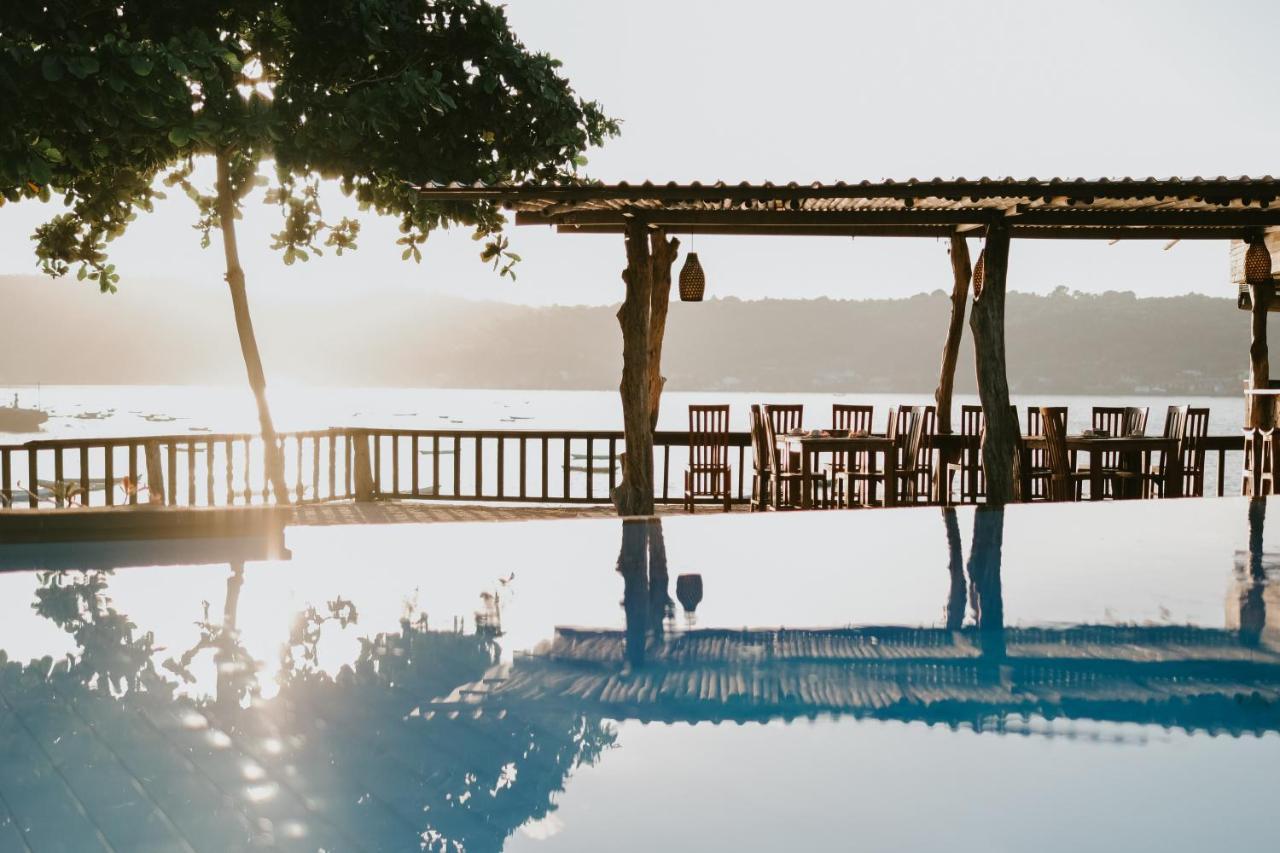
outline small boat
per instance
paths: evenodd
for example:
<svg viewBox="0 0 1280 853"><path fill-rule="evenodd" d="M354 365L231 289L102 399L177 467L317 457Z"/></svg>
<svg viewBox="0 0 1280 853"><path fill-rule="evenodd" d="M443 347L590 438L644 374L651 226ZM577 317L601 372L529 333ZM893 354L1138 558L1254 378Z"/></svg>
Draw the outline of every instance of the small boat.
<svg viewBox="0 0 1280 853"><path fill-rule="evenodd" d="M88 420L99 420L111 417L114 412L114 409L103 411L96 411L82 412L72 416L77 419Z"/></svg>
<svg viewBox="0 0 1280 853"><path fill-rule="evenodd" d="M0 432L11 432L20 433L37 431L49 418L48 413L40 409L23 408L18 405L18 396L15 392L12 404L5 406L0 406Z"/></svg>
<svg viewBox="0 0 1280 853"><path fill-rule="evenodd" d="M172 422L178 420L179 418L173 416L162 414L147 414L142 416L144 420L150 422Z"/></svg>

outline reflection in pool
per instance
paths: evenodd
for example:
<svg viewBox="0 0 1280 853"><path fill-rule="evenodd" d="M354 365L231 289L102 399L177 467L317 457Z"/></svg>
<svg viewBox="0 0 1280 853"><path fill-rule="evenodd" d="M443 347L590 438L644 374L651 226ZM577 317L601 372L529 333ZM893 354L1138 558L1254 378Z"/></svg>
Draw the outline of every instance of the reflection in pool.
<svg viewBox="0 0 1280 853"><path fill-rule="evenodd" d="M0 575L0 850L382 850L915 848L945 844L955 849L1206 848L1220 841L1216 814L1232 813L1232 837L1247 849L1270 837L1265 773L1280 751L1280 622L1262 501L1225 500L976 510L914 510L786 516L287 530L290 550L263 561L246 543L200 543L187 567L131 568L86 545L80 569L29 550L0 555L52 568Z"/></svg>

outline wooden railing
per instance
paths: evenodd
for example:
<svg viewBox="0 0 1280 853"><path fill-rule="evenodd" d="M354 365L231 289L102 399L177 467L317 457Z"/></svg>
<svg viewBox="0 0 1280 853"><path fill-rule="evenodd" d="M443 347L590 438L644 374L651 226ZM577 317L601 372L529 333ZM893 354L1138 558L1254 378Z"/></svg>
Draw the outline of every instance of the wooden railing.
<svg viewBox="0 0 1280 853"><path fill-rule="evenodd" d="M365 437L371 442L373 494L390 499L608 504L619 477L624 441L622 432L597 431L360 429L348 431L351 436ZM655 499L663 503L682 502L684 459L687 453L688 433L658 430L654 437L655 467ZM736 456L734 499L741 502L749 499L750 441L749 433L730 434L731 460Z"/></svg>
<svg viewBox="0 0 1280 853"><path fill-rule="evenodd" d="M122 504L155 503L177 506L230 506L269 502L262 440L251 433L167 435L111 438L37 440L19 445L0 445L0 504L11 507L111 506ZM328 430L282 433L278 436L283 453L291 502L314 502L352 497L351 432L332 428Z"/></svg>
<svg viewBox="0 0 1280 853"><path fill-rule="evenodd" d="M368 491L373 498L467 502L607 504L620 476L624 434L612 431L333 428L280 434L289 499L296 503L351 499L357 496L361 455L355 452L361 441L368 450ZM88 439L76 438L41 440L18 445L0 445L0 504L17 508L159 503L174 506L230 506L270 502L261 438L250 434L198 434ZM688 436L680 430L655 433L655 499L661 503L681 503ZM1227 494L1228 454L1243 454L1243 436L1213 436L1205 440L1209 460L1206 493ZM752 464L749 433L729 433L734 502L748 500ZM959 448L974 440L958 436L935 437L934 449Z"/></svg>

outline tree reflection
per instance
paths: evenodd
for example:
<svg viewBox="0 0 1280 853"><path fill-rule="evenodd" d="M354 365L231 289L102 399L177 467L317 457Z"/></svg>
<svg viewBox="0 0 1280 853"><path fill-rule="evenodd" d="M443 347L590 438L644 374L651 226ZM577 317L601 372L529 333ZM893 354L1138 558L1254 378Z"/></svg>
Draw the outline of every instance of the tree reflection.
<svg viewBox="0 0 1280 853"><path fill-rule="evenodd" d="M153 663L154 635L150 632L138 632L137 627L127 616L117 611L106 592L109 571L47 571L38 573L33 609L72 636L80 654L68 656L64 674L89 688L112 696L140 689L145 684L155 685L159 680Z"/></svg>
<svg viewBox="0 0 1280 853"><path fill-rule="evenodd" d="M663 642L665 620L672 616L673 606L669 593L669 578L666 550L661 521L661 519L624 520L622 524L622 538L616 569L622 576L624 584L623 606L626 626L626 660L631 668L644 667L649 646Z"/></svg>
<svg viewBox="0 0 1280 853"><path fill-rule="evenodd" d="M983 505L976 508L968 568L974 608L980 642L985 657L1000 658L1005 654L1004 611L1001 573L1004 519L1004 507Z"/></svg>
<svg viewBox="0 0 1280 853"><path fill-rule="evenodd" d="M162 667L176 675L187 685L195 684L196 678L190 669L199 653L208 650L212 651L216 672L216 684L213 703L222 708L245 707L259 691L257 676L261 666L241 643L237 626L240 595L244 580L244 562L232 563L230 574L226 582L226 590L221 623L210 620L210 605L208 601L202 602L203 616L196 623L200 630L200 637L196 644L176 659L167 658Z"/></svg>
<svg viewBox="0 0 1280 853"><path fill-rule="evenodd" d="M948 630L957 631L963 627L967 597L966 593L964 565L960 530L955 507L943 507L942 512L945 526L948 549L948 572L950 583L948 598L944 611L944 621Z"/></svg>
<svg viewBox="0 0 1280 853"><path fill-rule="evenodd" d="M61 668L37 661L2 686L6 698L31 709L50 702L75 702L85 690L107 700L92 711L111 750L127 768L151 766L150 752L178 750L194 762L189 772L199 777L220 764L220 748L248 769L243 788L216 808L233 807L237 817L200 840L211 849L241 848L250 841L269 845L276 825L300 826L318 846L342 850L354 837L374 848L450 851L499 850L513 831L554 811L554 797L576 766L593 763L616 741L613 729L600 718L565 709L534 709L525 714L458 712L449 697L465 685L480 681L501 661L501 590L483 593L470 632L456 618L450 630L433 630L424 611L408 611L396 630L361 636L354 661L333 671L322 661L323 637L329 631L353 631L359 626L356 603L340 595L295 615L276 675L279 691L265 699L261 686L265 662L253 659L240 638L239 612L246 585L244 565L232 564L221 608L202 602L198 641L184 652L167 657L160 671L154 662L164 651L113 606L107 592L109 577L105 572L42 572L33 607L76 639L77 650ZM180 696L176 687L200 688L193 669L206 653L217 667L212 695ZM150 736L111 740L127 728L112 720L156 720ZM165 721L199 720L199 725L173 726ZM186 807L196 811L215 805L192 801Z"/></svg>
<svg viewBox="0 0 1280 853"><path fill-rule="evenodd" d="M1266 624L1266 606L1265 597L1267 576L1263 550L1266 507L1267 499L1263 497L1250 498L1248 514L1249 535L1247 564L1242 588L1239 595L1239 631L1241 642L1249 646L1259 646Z"/></svg>

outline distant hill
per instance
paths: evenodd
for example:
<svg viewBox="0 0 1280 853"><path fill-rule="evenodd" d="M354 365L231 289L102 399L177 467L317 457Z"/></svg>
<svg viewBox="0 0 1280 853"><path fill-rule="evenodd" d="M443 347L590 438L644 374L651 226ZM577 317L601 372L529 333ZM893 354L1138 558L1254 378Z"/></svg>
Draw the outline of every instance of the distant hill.
<svg viewBox="0 0 1280 853"><path fill-rule="evenodd" d="M621 341L613 307L529 307L451 299L420 293L359 300L355 289L347 301L297 304L269 300L255 306L255 318L269 375L320 384L352 385L596 389L618 387ZM943 292L890 300L714 300L700 304L672 304L666 340L665 369L672 390L927 391L934 387L950 304ZM129 283L110 298L78 284L29 276L0 276L0 384L241 382L243 375L227 297L218 290L157 282ZM1248 315L1237 310L1232 299L1192 295L1170 298L1136 298L1132 293L1078 294L1062 290L1046 296L1010 293L1006 309L1010 382L1014 392L1235 394L1247 371ZM958 391L973 391L972 349L967 330L956 381Z"/></svg>

